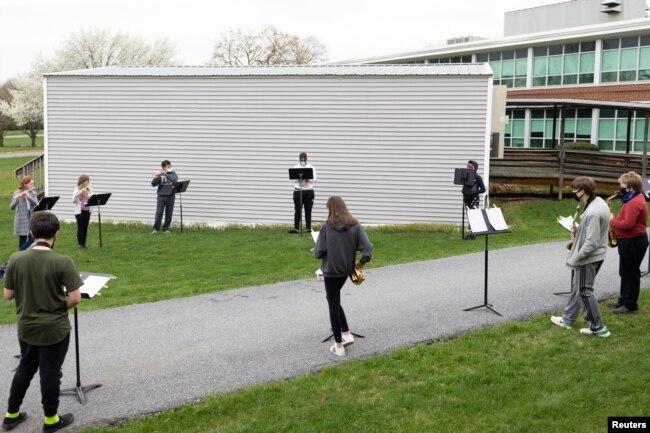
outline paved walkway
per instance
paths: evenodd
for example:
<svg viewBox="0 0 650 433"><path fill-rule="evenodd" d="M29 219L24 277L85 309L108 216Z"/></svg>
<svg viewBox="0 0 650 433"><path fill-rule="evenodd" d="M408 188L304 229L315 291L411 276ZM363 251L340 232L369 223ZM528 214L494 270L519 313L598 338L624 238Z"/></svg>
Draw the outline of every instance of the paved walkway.
<svg viewBox="0 0 650 433"><path fill-rule="evenodd" d="M82 406L75 397L62 397L61 412L72 411L77 421L66 431L78 431L85 427L135 417L197 401L204 395L297 376L334 364L367 357L417 343L452 337L464 332L508 321L517 321L560 310L567 299L551 293L568 290L570 272L564 265L565 241L490 251L489 256L489 300L503 318L484 308L468 312L462 310L482 303L484 295L483 253L367 270L367 282L358 287L348 283L343 290L342 302L353 331L367 336L350 347L346 358L336 358L328 352L329 344L320 341L330 333L323 283L314 279L288 282L101 311L84 313L82 303L79 319L82 384L101 383L102 387L87 393L88 405ZM4 354L0 359L3 373L0 378L1 399L6 399L18 349L14 324L0 327L0 343ZM609 248L607 258L597 278L597 292L600 298L614 295L618 292L617 251ZM40 392L37 378L32 384L23 407L32 417L16 432L35 431L41 423ZM73 339L64 367L63 388L72 387L76 383ZM104 294L110 296L110 283Z"/></svg>

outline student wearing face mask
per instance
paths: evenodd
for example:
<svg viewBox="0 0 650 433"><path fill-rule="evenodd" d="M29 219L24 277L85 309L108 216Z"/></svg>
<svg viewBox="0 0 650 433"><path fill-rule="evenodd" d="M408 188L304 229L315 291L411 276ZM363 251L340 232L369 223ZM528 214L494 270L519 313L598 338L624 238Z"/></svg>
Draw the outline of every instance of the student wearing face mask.
<svg viewBox="0 0 650 433"><path fill-rule="evenodd" d="M288 231L293 234L299 233L299 230L302 217L301 202L305 212L305 223L307 232L311 232L311 214L315 195L314 190L314 184L317 179L316 169L308 163L307 154L303 151L299 156L299 164L295 165L294 168L311 168L313 173L313 179L302 179L302 184L300 180L291 180L294 188L293 197L295 211L294 214L294 228Z"/></svg>
<svg viewBox="0 0 650 433"><path fill-rule="evenodd" d="M620 176L618 180L621 188L619 193L623 201L623 205L618 216L610 215L610 224L614 229L617 240L617 247L619 255L619 274L621 281L618 301L608 304L609 308L614 308L614 313L619 314L629 313L638 309L637 301L639 296L641 271L640 267L648 247L648 238L646 232L646 224L648 216L648 211L646 201L642 191L642 179L636 172L630 171Z"/></svg>
<svg viewBox="0 0 650 433"><path fill-rule="evenodd" d="M178 177L169 160L165 160L161 162L162 170L154 174L151 183L152 186L157 187L157 207L155 217L155 221L152 230L152 234L156 234L161 228L163 212L165 213L165 219L162 225L163 234L170 234L170 227L172 220L175 198L174 183L178 182Z"/></svg>
<svg viewBox="0 0 650 433"><path fill-rule="evenodd" d="M583 316L589 327L580 329L580 334L604 337L609 337L610 333L602 320L598 302L594 292L594 286L595 278L607 254L608 222L610 213L608 206L602 198L596 196L596 183L591 177L576 177L572 183L573 194L576 200L585 205L566 263L571 270L571 293L562 317L558 316L551 316L551 322L565 329L571 329L578 317L579 310L583 309Z"/></svg>

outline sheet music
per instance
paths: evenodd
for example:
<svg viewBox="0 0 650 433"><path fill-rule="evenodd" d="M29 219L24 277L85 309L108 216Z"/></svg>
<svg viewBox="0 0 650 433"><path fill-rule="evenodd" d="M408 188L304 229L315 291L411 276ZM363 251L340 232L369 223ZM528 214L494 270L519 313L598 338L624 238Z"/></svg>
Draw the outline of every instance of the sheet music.
<svg viewBox="0 0 650 433"><path fill-rule="evenodd" d="M557 218L557 222L564 228L568 231L572 233L573 220L574 222L573 216L561 217L561 216ZM577 228L579 224L576 224Z"/></svg>
<svg viewBox="0 0 650 433"><path fill-rule="evenodd" d="M493 208L486 209L487 215L490 223L496 231L504 230L508 230L507 222L506 223L500 208L493 207Z"/></svg>
<svg viewBox="0 0 650 433"><path fill-rule="evenodd" d="M468 221L469 225L473 233L487 232L488 229L480 209L470 209L467 211Z"/></svg>
<svg viewBox="0 0 650 433"><path fill-rule="evenodd" d="M108 282L112 277L108 276L104 276L90 275L84 279L84 283L80 288L82 295L85 295L90 298L94 297Z"/></svg>

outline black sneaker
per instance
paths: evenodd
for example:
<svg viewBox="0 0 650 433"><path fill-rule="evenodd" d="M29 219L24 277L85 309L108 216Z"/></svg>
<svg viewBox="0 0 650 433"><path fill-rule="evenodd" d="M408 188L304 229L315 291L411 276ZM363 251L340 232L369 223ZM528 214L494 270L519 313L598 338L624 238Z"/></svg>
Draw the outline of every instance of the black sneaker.
<svg viewBox="0 0 650 433"><path fill-rule="evenodd" d="M19 412L19 416L15 418L12 418L4 417L2 426L4 430L8 431L14 428L21 423L27 418L27 414L24 412Z"/></svg>
<svg viewBox="0 0 650 433"><path fill-rule="evenodd" d="M288 233L291 234L298 234L299 232L299 230L294 228L294 229L289 230Z"/></svg>
<svg viewBox="0 0 650 433"><path fill-rule="evenodd" d="M43 424L43 433L51 433L59 430L71 424L74 420L74 415L71 413L67 413L59 416L59 420L57 423L48 425L49 424Z"/></svg>
<svg viewBox="0 0 650 433"><path fill-rule="evenodd" d="M609 308L616 309L620 308L623 305L618 302L609 302L611 303L607 303L607 305Z"/></svg>

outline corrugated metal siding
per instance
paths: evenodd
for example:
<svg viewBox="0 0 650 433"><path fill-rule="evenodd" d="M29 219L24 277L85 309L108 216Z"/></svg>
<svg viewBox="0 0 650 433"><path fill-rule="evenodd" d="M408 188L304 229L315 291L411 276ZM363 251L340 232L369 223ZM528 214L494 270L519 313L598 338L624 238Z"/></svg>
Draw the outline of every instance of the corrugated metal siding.
<svg viewBox="0 0 650 433"><path fill-rule="evenodd" d="M155 189L150 186L151 174L159 170L161 160L170 158L181 179L192 179L188 191L182 196L184 222L291 223L293 214L292 189L286 170L296 164L299 152L306 151L318 174L313 221L326 219L325 201L331 195L342 195L355 215L364 223L460 222L461 189L453 184L453 168L464 167L468 159L484 160L490 76L422 77L196 77L192 78L84 77L51 76L47 78L47 195L62 195L55 212L63 219L74 218L70 195L80 173L90 174L95 193L112 192L113 196L101 213L105 219L152 221L155 208ZM180 216L177 201L175 220Z"/></svg>

